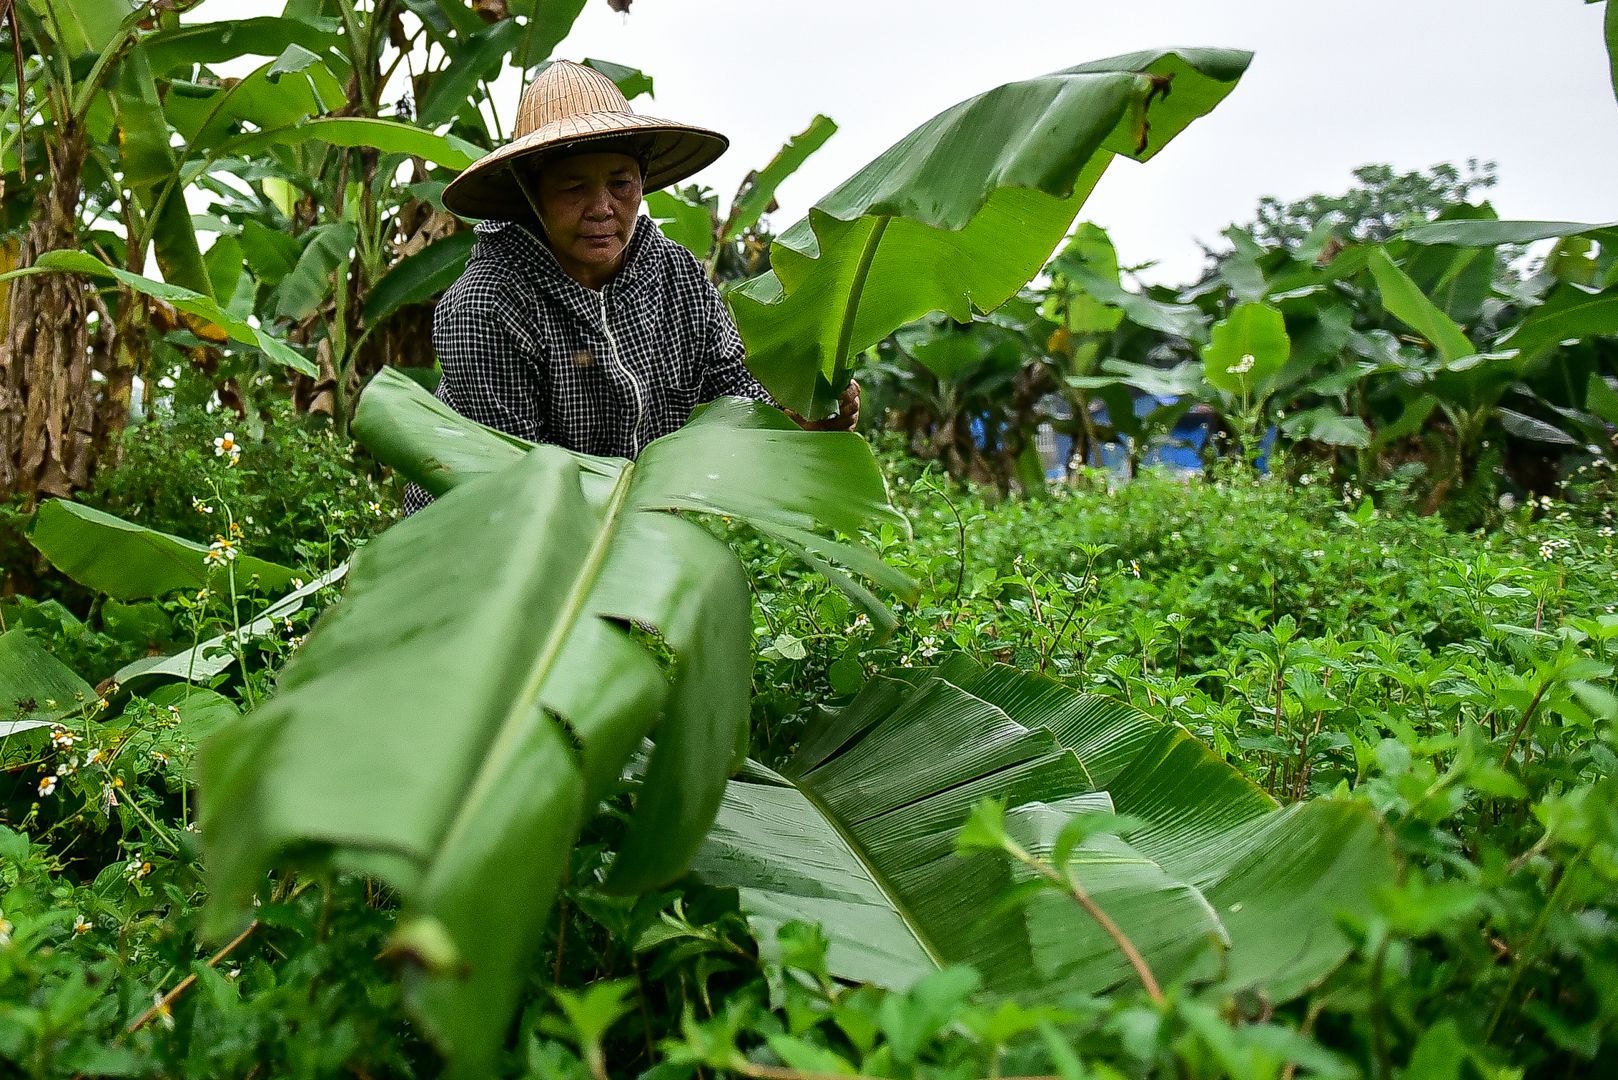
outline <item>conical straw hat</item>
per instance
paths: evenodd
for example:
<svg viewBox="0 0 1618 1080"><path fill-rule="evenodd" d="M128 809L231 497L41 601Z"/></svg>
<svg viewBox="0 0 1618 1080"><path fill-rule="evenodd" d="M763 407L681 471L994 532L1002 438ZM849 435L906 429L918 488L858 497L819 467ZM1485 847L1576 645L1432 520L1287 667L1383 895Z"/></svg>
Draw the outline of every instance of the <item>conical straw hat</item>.
<svg viewBox="0 0 1618 1080"><path fill-rule="evenodd" d="M462 217L526 219L533 215L510 167L518 160L563 147L641 136L651 142L643 188L649 192L690 176L720 156L728 146L728 139L717 132L635 113L612 79L595 70L569 61L555 61L533 80L523 95L513 139L471 165L443 191L444 206Z"/></svg>

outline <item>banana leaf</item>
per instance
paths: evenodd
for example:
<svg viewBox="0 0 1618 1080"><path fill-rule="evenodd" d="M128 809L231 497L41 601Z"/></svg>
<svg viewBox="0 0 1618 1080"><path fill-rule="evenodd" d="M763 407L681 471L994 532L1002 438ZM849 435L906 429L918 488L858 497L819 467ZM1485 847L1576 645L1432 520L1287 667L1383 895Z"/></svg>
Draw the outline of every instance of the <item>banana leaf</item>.
<svg viewBox="0 0 1618 1080"><path fill-rule="evenodd" d="M1618 99L1618 5L1609 0L1604 19L1604 37L1609 59L1609 73L1615 99Z"/></svg>
<svg viewBox="0 0 1618 1080"><path fill-rule="evenodd" d="M143 657L124 666L115 673L114 681L126 687L136 680L166 678L205 683L234 664L240 650L252 639L278 633L288 618L302 608L305 600L323 588L334 585L343 579L349 564L343 563L308 583L299 585L294 578L294 590L270 604L248 623L176 654Z"/></svg>
<svg viewBox="0 0 1618 1080"><path fill-rule="evenodd" d="M1426 296L1405 271L1394 263L1384 248L1378 247L1370 252L1368 266L1380 292L1383 304L1387 311L1419 333L1434 346L1447 363L1453 364L1477 354L1477 350L1460 326ZM1456 222L1454 228L1466 224L1488 224Z"/></svg>
<svg viewBox="0 0 1618 1080"><path fill-rule="evenodd" d="M1218 104L1245 70L1251 54L1232 50L1138 52L1002 86L961 103L922 125L813 206L807 217L782 233L771 250L772 270L737 287L727 296L748 349L750 368L779 402L806 415L826 414L845 384L848 359L911 320L938 309L963 323L1002 304L1040 270L1115 154L1147 160L1191 122Z"/></svg>
<svg viewBox="0 0 1618 1080"><path fill-rule="evenodd" d="M837 130L837 125L827 116L817 114L806 129L790 139L762 169L750 174L733 205L721 231L723 239L730 240L739 236L754 225L769 208L780 185L800 168Z"/></svg>
<svg viewBox="0 0 1618 1080"><path fill-rule="evenodd" d="M210 297L179 286L145 277L107 264L84 251L55 250L41 254L32 266L0 274L0 283L19 277L46 272L69 272L114 279L139 293L167 302L179 310L205 319L222 329L233 340L257 347L272 361L310 376L318 374L313 364L286 343L250 324L229 314Z"/></svg>
<svg viewBox="0 0 1618 1080"><path fill-rule="evenodd" d="M165 281L212 298L215 294L182 192L165 187L178 170L178 159L170 144L170 131L148 56L141 44L132 45L121 62L109 99L115 114L123 182L131 188L142 211L153 222L145 233L151 237L155 258Z"/></svg>
<svg viewBox="0 0 1618 1080"><path fill-rule="evenodd" d="M130 12L129 6L119 0L23 0L24 4L35 13L46 19L46 24L61 35L58 44L69 57L100 53L119 35Z"/></svg>
<svg viewBox="0 0 1618 1080"><path fill-rule="evenodd" d="M38 509L28 534L30 542L59 572L82 585L124 601L160 596L182 589L196 589L223 572L211 569L206 561L209 546L141 526L87 506L62 500L49 500ZM233 570L244 591L249 581L256 578L261 588L277 590L288 585L296 574L292 569L244 554L233 561Z"/></svg>
<svg viewBox="0 0 1618 1080"><path fill-rule="evenodd" d="M1592 236L1608 242L1618 234L1618 222L1599 224L1548 221L1486 220L1441 220L1412 226L1399 233L1397 238L1418 245L1436 245L1489 247L1505 244L1524 245L1547 239L1575 236Z"/></svg>
<svg viewBox="0 0 1618 1080"><path fill-rule="evenodd" d="M513 20L503 20L481 29L467 38L457 39L447 67L425 79L416 119L424 128L434 129L454 119L481 85L492 82L499 73L506 59L523 35L523 28Z"/></svg>
<svg viewBox="0 0 1618 1080"><path fill-rule="evenodd" d="M861 545L830 540L812 531L816 522L855 537L870 521L885 521L908 531L908 522L888 505L885 483L866 443L853 433L803 432L773 408L739 399L724 399L699 409L675 442L656 441L642 454L638 465L658 478L659 504L644 509L687 510L736 519L774 539L825 576L868 614L880 631L891 630L897 621L884 603L835 564L841 564L902 597L915 597L915 583ZM459 416L408 377L384 368L368 386L355 421L355 431L376 457L436 495L513 463L532 445ZM574 455L595 491L612 482L625 465L624 460Z"/></svg>
<svg viewBox="0 0 1618 1080"><path fill-rule="evenodd" d="M0 633L0 713L5 719L0 725L0 741L27 730L49 726L81 711L84 705L97 700L93 687L49 653L32 635L20 628Z"/></svg>
<svg viewBox="0 0 1618 1080"><path fill-rule="evenodd" d="M273 129L238 135L222 144L221 152L248 158L276 146L296 146L310 142L321 142L340 147L370 147L384 152L418 156L433 164L456 170L464 169L483 155L483 149L453 134L438 135L412 125L391 120L365 117L323 117Z"/></svg>
<svg viewBox="0 0 1618 1080"><path fill-rule="evenodd" d="M277 57L294 44L318 54L336 54L342 42L340 21L331 18L299 17L284 14L206 23L176 25L158 30L142 39L154 72L160 76L179 71L189 72L193 64L212 65L246 55Z"/></svg>
<svg viewBox="0 0 1618 1080"><path fill-rule="evenodd" d="M997 901L1023 878L995 856L955 854L953 839L975 802L991 797L1009 804L1008 827L1030 850L1049 857L1061 828L1075 814L1113 811L1142 823L1125 836L1094 836L1073 854L1078 878L1144 955L1161 981L1213 981L1231 990L1260 988L1275 1001L1294 996L1320 980L1346 955L1350 942L1337 928L1338 916L1368 914L1375 891L1392 880L1393 862L1386 837L1367 807L1325 800L1283 808L1180 728L1112 700L1076 692L1041 676L955 658L935 670L875 680L841 713L807 730L799 754L778 774L753 764L732 782L693 869L711 883L734 886L763 943L793 918L819 923L829 939L829 969L845 978L904 988L945 963L972 963L992 990L1043 995L1073 990L1100 992L1131 978L1131 970L1105 934L1068 898L1050 893L1007 911Z"/></svg>
<svg viewBox="0 0 1618 1080"><path fill-rule="evenodd" d="M1561 283L1546 299L1544 303L1530 311L1522 321L1498 343L1503 347L1516 349L1526 357L1539 356L1556 348L1562 341L1618 334L1618 287L1596 290L1569 283Z"/></svg>
<svg viewBox="0 0 1618 1080"><path fill-rule="evenodd" d="M376 326L401 307L430 300L453 284L463 272L475 241L475 233L465 229L438 240L393 264L377 282L366 301L362 314L363 325Z"/></svg>
<svg viewBox="0 0 1618 1080"><path fill-rule="evenodd" d="M342 106L347 100L340 77L329 68L329 54L317 54L293 42L274 60L264 64L236 82L224 86L175 84L164 105L169 120L187 141L188 156L200 149L235 145L230 138L246 124L259 131L289 127Z"/></svg>
<svg viewBox="0 0 1618 1080"><path fill-rule="evenodd" d="M578 830L648 735L656 740L607 887L638 891L670 880L686 869L746 744L751 667L750 593L741 566L717 538L671 509L724 512L789 532L819 524L849 530L895 518L868 450L860 439L783 430L781 414L725 403L648 447L637 462L586 458L548 445L525 449L490 437L509 461L500 469L490 453L480 473L412 470L435 457L433 447L485 429L448 423L427 408L415 383L385 372L363 395L353 428L379 456L438 490L437 501L365 546L352 563L346 592L283 671L275 697L206 743L199 761L213 933L239 926L267 868L295 858L377 876L401 892L405 902L392 951L405 965L407 1001L460 1076L488 1076ZM676 658L667 671L658 663L666 648Z"/></svg>

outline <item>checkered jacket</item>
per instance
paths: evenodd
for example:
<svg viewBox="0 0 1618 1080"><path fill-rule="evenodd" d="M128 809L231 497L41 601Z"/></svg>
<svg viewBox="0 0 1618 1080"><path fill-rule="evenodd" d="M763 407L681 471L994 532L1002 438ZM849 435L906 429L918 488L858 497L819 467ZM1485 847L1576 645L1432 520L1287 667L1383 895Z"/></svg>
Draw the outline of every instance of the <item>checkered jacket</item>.
<svg viewBox="0 0 1618 1080"><path fill-rule="evenodd" d="M618 274L601 291L590 290L567 275L548 248L524 227L512 222L486 221L476 226L476 245L463 275L440 299L434 315L434 343L443 370L437 397L463 416L530 441L550 443L593 455L635 457L650 442L679 428L697 405L728 394L769 402L769 395L745 368L743 344L726 307L694 257L662 233L649 218L639 218ZM414 486L407 493L406 510L418 509L429 498Z"/></svg>

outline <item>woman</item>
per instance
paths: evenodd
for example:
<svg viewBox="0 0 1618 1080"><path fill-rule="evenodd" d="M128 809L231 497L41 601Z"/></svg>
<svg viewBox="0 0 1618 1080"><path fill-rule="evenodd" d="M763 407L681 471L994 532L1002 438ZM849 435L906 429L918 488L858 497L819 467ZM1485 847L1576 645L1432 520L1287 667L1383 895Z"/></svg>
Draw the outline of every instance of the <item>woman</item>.
<svg viewBox="0 0 1618 1080"><path fill-rule="evenodd" d="M476 245L463 276L444 295L435 312L434 339L444 375L436 394L461 415L522 438L596 455L635 457L649 442L682 426L695 406L727 394L769 402L770 396L745 368L743 345L728 311L697 260L639 213L643 193L682 180L718 158L729 142L714 131L636 114L611 79L587 67L558 60L536 78L523 95L514 140L476 162L444 190L444 204L461 217L478 219ZM849 430L857 420L858 388L852 385L834 419L810 423L794 416L807 429ZM412 490L412 509L426 499Z"/></svg>

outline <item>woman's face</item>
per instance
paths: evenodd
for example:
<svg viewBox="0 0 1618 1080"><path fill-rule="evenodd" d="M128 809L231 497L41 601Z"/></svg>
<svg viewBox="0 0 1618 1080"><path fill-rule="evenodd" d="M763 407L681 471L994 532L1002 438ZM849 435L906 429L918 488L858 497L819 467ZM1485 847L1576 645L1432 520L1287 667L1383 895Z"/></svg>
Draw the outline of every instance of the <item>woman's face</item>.
<svg viewBox="0 0 1618 1080"><path fill-rule="evenodd" d="M642 199L642 175L636 159L620 152L578 153L547 164L540 171L537 189L540 216L547 243L566 272L586 287L599 289L617 273L631 238Z"/></svg>

